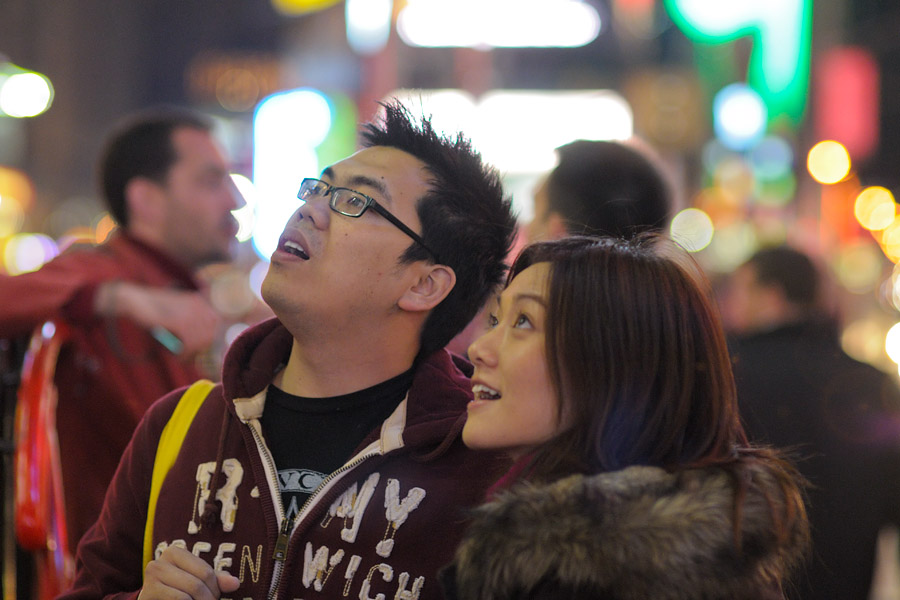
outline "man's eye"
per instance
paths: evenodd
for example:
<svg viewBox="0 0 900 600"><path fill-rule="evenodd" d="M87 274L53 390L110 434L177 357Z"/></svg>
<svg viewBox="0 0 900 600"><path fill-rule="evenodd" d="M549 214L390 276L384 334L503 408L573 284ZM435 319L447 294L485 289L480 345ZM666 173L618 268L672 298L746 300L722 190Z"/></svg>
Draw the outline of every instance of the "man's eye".
<svg viewBox="0 0 900 600"><path fill-rule="evenodd" d="M361 208L366 205L366 201L364 198L354 195L348 195L344 201L345 204L351 207L356 208Z"/></svg>

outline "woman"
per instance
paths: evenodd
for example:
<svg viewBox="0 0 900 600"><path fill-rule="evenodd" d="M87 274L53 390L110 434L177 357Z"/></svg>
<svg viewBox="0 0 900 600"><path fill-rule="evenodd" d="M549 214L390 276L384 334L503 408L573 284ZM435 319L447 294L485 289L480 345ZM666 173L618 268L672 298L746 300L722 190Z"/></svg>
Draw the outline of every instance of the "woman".
<svg viewBox="0 0 900 600"><path fill-rule="evenodd" d="M517 462L495 488L491 501L477 510L472 525L443 578L448 597L469 600L514 598L697 599L739 599L782 598L782 579L800 560L808 545L808 527L797 473L771 450L750 446L740 425L730 364L719 320L710 300L705 279L691 257L661 235L649 234L630 240L578 237L528 246L517 259L490 320L490 329L470 346L469 355L474 364L473 392L462 439L473 449L506 449Z"/></svg>

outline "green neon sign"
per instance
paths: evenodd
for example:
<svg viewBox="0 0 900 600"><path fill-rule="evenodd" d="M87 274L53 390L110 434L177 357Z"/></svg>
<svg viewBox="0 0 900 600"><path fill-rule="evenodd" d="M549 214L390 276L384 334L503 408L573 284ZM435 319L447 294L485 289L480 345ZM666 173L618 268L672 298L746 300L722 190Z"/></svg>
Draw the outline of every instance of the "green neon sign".
<svg viewBox="0 0 900 600"><path fill-rule="evenodd" d="M671 18L688 37L698 42L724 43L746 35L753 36L753 49L751 54L747 83L759 93L766 103L770 121L781 116L787 116L795 123L802 121L805 111L809 83L812 19L812 0L663 0Z"/></svg>

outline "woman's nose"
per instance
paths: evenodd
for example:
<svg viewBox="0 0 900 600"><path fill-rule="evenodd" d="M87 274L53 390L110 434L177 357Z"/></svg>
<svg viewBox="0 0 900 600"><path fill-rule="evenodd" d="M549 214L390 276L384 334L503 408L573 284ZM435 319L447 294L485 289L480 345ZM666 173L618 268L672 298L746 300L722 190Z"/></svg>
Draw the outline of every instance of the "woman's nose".
<svg viewBox="0 0 900 600"><path fill-rule="evenodd" d="M496 352L492 334L497 330L493 329L489 329L479 336L469 345L468 352L469 359L475 364L493 365L496 361Z"/></svg>

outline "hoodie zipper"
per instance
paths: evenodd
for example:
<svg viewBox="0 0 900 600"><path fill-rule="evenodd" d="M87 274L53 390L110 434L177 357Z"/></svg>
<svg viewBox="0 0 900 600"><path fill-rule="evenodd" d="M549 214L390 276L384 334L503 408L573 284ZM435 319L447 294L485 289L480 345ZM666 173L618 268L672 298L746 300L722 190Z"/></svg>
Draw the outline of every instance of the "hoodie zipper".
<svg viewBox="0 0 900 600"><path fill-rule="evenodd" d="M251 426L251 431L263 458L274 475L276 503L281 524L272 557L275 562L273 570L272 584L267 599L274 600L277 596L280 586L291 536L294 524L302 520L302 516L320 491L336 478L350 470L354 469L368 459L378 455L378 452L370 452L358 457L327 476L323 480L304 503L298 512L296 517L287 518L284 511L275 464L259 433Z"/></svg>
<svg viewBox="0 0 900 600"><path fill-rule="evenodd" d="M291 530L294 520L286 518L280 492L280 487L277 476L277 470L272 457L256 429L252 425L249 427L262 457L266 462L273 477L275 502L277 510L277 517L281 522L273 556L274 562L272 583L267 598L273 600L277 595L280 584L282 572Z"/></svg>

